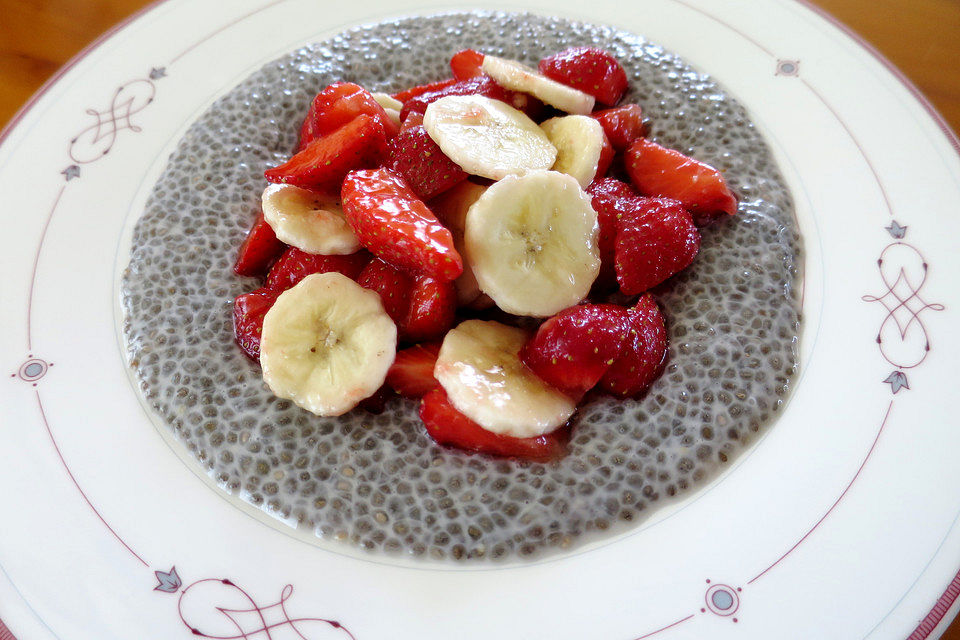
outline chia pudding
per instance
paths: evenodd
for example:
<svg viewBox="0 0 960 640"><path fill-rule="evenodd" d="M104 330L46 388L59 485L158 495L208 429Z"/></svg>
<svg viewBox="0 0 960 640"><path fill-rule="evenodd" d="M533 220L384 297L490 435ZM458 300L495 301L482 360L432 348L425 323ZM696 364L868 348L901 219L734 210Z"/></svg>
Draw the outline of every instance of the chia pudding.
<svg viewBox="0 0 960 640"><path fill-rule="evenodd" d="M222 97L192 125L170 158L134 230L130 263L123 277L124 332L130 364L146 403L224 490L318 536L373 553L463 562L531 560L635 527L668 499L688 494L713 477L776 420L797 375L802 247L790 194L767 146L742 107L714 81L655 44L615 29L526 14L461 13L400 20L356 28L272 61ZM651 123L650 139L718 167L740 200L738 213L702 229L701 250L693 265L654 291L666 316L671 348L666 372L643 397L632 401L592 396L575 413L568 455L551 463L497 459L440 447L432 441L417 418L418 402L395 397L378 416L359 409L337 418L320 418L274 396L234 341L231 312L234 297L259 285L231 273L233 258L258 209L264 170L286 161L296 144L299 125L314 95L329 83L351 80L373 91L391 92L447 76L449 55L465 46L533 64L544 55L575 45L597 46L612 53L626 68L631 85L624 102L639 102Z"/></svg>

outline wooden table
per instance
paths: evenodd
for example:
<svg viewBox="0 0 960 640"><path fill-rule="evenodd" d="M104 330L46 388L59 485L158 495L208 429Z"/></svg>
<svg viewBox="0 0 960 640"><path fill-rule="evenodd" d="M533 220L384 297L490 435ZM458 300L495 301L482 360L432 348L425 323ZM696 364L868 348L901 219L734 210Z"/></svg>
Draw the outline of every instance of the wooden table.
<svg viewBox="0 0 960 640"><path fill-rule="evenodd" d="M960 131L960 58L960 0L814 0L817 4L851 27L875 46L907 75L933 103L956 131ZM0 123L6 123L40 85L76 53L108 28L147 4L146 0L0 0ZM960 640L960 617L943 636L943 640Z"/></svg>

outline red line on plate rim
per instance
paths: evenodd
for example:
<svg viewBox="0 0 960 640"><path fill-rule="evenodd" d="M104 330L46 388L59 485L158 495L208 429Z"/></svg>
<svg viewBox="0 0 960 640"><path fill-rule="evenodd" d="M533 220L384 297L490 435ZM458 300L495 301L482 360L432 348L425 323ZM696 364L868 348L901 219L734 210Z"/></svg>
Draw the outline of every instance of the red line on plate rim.
<svg viewBox="0 0 960 640"><path fill-rule="evenodd" d="M747 582L748 585L753 583L772 569L791 553L812 534L837 506L845 496L859 476L873 452L885 427L893 405L893 400L890 400L879 429L871 446L856 472L846 487L836 500L817 522L789 549L775 561L757 575Z"/></svg>
<svg viewBox="0 0 960 640"><path fill-rule="evenodd" d="M959 571L938 599L931 610L927 615L918 625L910 635L907 640L926 640L932 633L936 627L940 624L947 613L960 594L960 571Z"/></svg>
<svg viewBox="0 0 960 640"><path fill-rule="evenodd" d="M644 635L637 638L634 640L642 640L646 638L649 638L664 631L679 625L680 624L689 620L694 617L692 613L686 617L676 621L666 626Z"/></svg>
<svg viewBox="0 0 960 640"><path fill-rule="evenodd" d="M960 155L960 138L936 108L910 79L883 54L869 42L826 10L816 5L809 0L794 0L821 17L852 39L870 54L898 79L921 104L938 126L951 144L955 151Z"/></svg>
<svg viewBox="0 0 960 640"><path fill-rule="evenodd" d="M852 39L877 60L902 83L931 117L956 152L960 156L960 139L936 108L907 76L866 40L827 11L807 0L794 0L822 18ZM19 123L51 88L74 67L108 39L134 21L169 0L155 0L113 26L75 55L45 82L15 114L0 131L0 146L6 140ZM933 607L908 640L925 640L941 620L949 608L960 596L960 570ZM37 392L38 405L50 438L68 474L80 493L102 522L130 553L146 566L146 562L127 545L106 522L87 497L74 478L61 453L44 415L39 393ZM838 500L813 528L793 547L773 564L747 583L752 583L771 569L796 548L820 523L833 509L850 487L849 484ZM0 640L15 640L14 636L0 620ZM689 620L691 615L661 629L636 639L641 640ZM876 439L854 478L856 479L876 445ZM30 342L29 311L28 305L28 346ZM878 440L886 421L886 415L877 436ZM54 210L63 190L62 186L54 205ZM36 264L35 260L31 289L35 278ZM42 232L46 234L49 216ZM765 52L770 53L766 48L758 44ZM691 6L678 0L681 5ZM886 414L892 406L892 400ZM180 54L173 61L179 60Z"/></svg>
<svg viewBox="0 0 960 640"><path fill-rule="evenodd" d="M0 619L0 640L17 640L7 626Z"/></svg>
<svg viewBox="0 0 960 640"><path fill-rule="evenodd" d="M97 517L102 523L111 533L140 563L149 568L149 564L126 543L110 525L100 513L83 490L70 469L60 449L47 420L40 396L39 391L35 391L37 402L41 417L49 437L60 460L65 470L73 483L87 504L93 511Z"/></svg>
<svg viewBox="0 0 960 640"><path fill-rule="evenodd" d="M28 295L27 308L27 340L28 350L32 352L32 308L33 294L40 255L47 231L52 218L65 189L66 185L62 185L59 190L42 229L37 251L34 258Z"/></svg>

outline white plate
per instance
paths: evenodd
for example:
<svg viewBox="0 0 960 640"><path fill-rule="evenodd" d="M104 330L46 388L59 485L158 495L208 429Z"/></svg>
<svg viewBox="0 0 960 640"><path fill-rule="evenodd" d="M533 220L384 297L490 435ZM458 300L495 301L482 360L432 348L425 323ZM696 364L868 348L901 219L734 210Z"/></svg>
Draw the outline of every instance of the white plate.
<svg viewBox="0 0 960 640"><path fill-rule="evenodd" d="M214 100L267 60L356 24L468 6L437 1L344 3L172 0L157 5L81 55L19 115L0 141L0 193L4 193L0 342L4 372L0 478L5 512L0 524L0 618L19 639L138 638L498 638L607 639L672 638L933 638L947 624L960 589L960 490L955 471L960 438L952 405L953 363L960 352L956 327L960 182L960 144L922 98L883 61L807 7L793 0L656 0L592 3L589 14L570 1L485 5L604 23L647 36L715 77L748 108L770 143L795 196L807 248L801 378L785 414L759 443L713 484L613 542L533 565L462 571L358 559L288 536L253 509L228 500L152 426L129 382L117 334L116 269L125 225L138 215L163 163L188 124Z"/></svg>

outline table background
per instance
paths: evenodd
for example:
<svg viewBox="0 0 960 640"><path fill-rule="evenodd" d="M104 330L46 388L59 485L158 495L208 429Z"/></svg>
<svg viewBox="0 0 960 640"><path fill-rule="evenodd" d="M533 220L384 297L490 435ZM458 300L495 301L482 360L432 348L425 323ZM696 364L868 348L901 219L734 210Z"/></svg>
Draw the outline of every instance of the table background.
<svg viewBox="0 0 960 640"><path fill-rule="evenodd" d="M960 0L814 0L816 4L831 13L866 39L905 73L931 101L957 132L960 128ZM81 49L113 25L149 3L145 0L0 0L0 125L6 124L44 81ZM945 634L941 640L960 640L960 617Z"/></svg>

